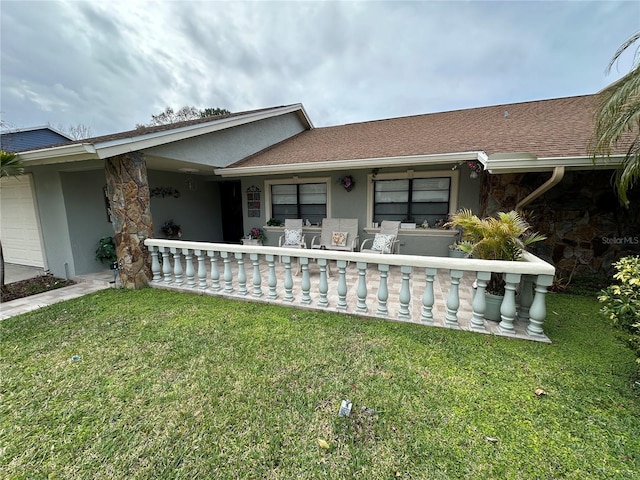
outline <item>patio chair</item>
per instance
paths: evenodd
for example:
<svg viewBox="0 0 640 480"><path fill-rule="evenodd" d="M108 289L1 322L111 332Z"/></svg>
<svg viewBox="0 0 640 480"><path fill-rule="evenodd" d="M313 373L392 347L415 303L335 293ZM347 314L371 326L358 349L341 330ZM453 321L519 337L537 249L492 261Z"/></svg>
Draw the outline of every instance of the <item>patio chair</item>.
<svg viewBox="0 0 640 480"><path fill-rule="evenodd" d="M322 222L322 226L321 235L312 237L312 241L311 248L323 248L328 250L351 251L357 251L359 247L358 219L336 218L325 218Z"/></svg>
<svg viewBox="0 0 640 480"><path fill-rule="evenodd" d="M279 238L278 247L294 248L307 248L305 236L302 231L303 223L303 219L285 219L284 233Z"/></svg>
<svg viewBox="0 0 640 480"><path fill-rule="evenodd" d="M398 231L400 227L400 221L391 221L385 220L381 222L380 228L380 232L375 234L374 238L365 239L360 247L360 252L384 254L399 253L399 248ZM371 248L366 248L367 242L371 242Z"/></svg>

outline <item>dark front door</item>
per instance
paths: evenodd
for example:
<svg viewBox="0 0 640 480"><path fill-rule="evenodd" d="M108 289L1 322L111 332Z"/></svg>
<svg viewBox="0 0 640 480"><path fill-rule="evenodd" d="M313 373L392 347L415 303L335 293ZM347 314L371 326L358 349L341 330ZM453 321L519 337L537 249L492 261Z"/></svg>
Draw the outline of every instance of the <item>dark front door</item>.
<svg viewBox="0 0 640 480"><path fill-rule="evenodd" d="M220 200L222 215L221 214L223 233L223 241L231 243L240 243L240 239L244 236L242 205L241 181L225 181L220 184Z"/></svg>

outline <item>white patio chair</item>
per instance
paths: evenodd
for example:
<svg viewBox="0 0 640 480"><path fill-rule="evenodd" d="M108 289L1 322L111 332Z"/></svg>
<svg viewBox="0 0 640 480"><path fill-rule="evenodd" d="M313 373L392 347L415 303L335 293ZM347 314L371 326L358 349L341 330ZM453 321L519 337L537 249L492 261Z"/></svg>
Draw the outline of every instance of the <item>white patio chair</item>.
<svg viewBox="0 0 640 480"><path fill-rule="evenodd" d="M312 241L311 248L324 248L328 250L351 251L357 251L359 247L358 219L338 218L325 218L322 222L321 236L313 236Z"/></svg>
<svg viewBox="0 0 640 480"><path fill-rule="evenodd" d="M302 231L303 223L303 219L285 219L284 233L279 238L278 247L294 248L307 248L305 236Z"/></svg>
<svg viewBox="0 0 640 480"><path fill-rule="evenodd" d="M398 231L400 227L400 221L391 221L385 220L381 222L380 228L380 232L375 234L374 238L368 238L363 241L360 247L361 252L382 254L399 253L399 246ZM367 249L367 242L371 242L371 246Z"/></svg>

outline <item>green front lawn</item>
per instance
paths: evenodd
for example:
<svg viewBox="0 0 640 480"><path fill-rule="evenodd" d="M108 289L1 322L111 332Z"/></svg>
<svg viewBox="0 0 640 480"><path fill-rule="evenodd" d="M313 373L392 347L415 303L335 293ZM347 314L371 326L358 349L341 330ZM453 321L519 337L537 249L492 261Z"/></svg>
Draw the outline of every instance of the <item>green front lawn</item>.
<svg viewBox="0 0 640 480"><path fill-rule="evenodd" d="M267 478L276 479L359 478L366 479L523 478L640 478L640 388L635 387L636 362L608 324L599 318L595 298L549 294L546 330L552 345L422 326L321 313L148 289L140 291L108 290L0 322L0 478L165 478L170 479ZM351 417L338 418L339 402L347 397L354 403ZM328 442L329 449L320 448L318 439Z"/></svg>

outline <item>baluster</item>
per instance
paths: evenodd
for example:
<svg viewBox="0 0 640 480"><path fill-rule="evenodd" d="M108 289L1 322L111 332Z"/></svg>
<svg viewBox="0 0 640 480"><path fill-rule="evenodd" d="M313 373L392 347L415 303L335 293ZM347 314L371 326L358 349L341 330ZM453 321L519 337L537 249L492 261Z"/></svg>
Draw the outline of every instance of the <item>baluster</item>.
<svg viewBox="0 0 640 480"><path fill-rule="evenodd" d="M182 253L184 254L186 267L185 271L187 279L187 285L192 287L196 285L195 278L195 270L193 264L193 257L190 249L182 249Z"/></svg>
<svg viewBox="0 0 640 480"><path fill-rule="evenodd" d="M231 256L230 252L221 251L220 255L223 260L224 269L223 273L223 277L225 286L224 288L224 292L229 294L234 291L232 281L233 277L231 267Z"/></svg>
<svg viewBox="0 0 640 480"><path fill-rule="evenodd" d="M164 283L172 283L172 279L171 272L172 274L172 269L170 261L170 253L168 247L162 247L162 255L163 261L162 268L164 279Z"/></svg>
<svg viewBox="0 0 640 480"><path fill-rule="evenodd" d="M426 282L425 289L423 293L422 301L421 322L430 325L434 324L432 311L434 302L434 292L433 287L435 275L437 274L437 269L433 268L425 268L425 276Z"/></svg>
<svg viewBox="0 0 640 480"><path fill-rule="evenodd" d="M336 263L338 270L338 284L337 291L338 295L337 310L346 310L348 306L346 300L347 290L346 277L346 273L347 261L343 260L337 260Z"/></svg>
<svg viewBox="0 0 640 480"><path fill-rule="evenodd" d="M207 254L210 259L210 264L211 270L210 274L211 282L211 289L214 291L220 291L222 287L220 286L219 279L219 273L218 269L216 252L208 249Z"/></svg>
<svg viewBox="0 0 640 480"><path fill-rule="evenodd" d="M197 272L198 280L198 284L199 288L203 290L207 287L206 274L206 267L205 260L206 252L202 250L194 250L197 259L198 267Z"/></svg>
<svg viewBox="0 0 640 480"><path fill-rule="evenodd" d="M319 290L320 298L317 305L324 308L328 307L329 303L327 297L328 288L327 277L327 259L319 258L317 261L320 271L320 275Z"/></svg>
<svg viewBox="0 0 640 480"><path fill-rule="evenodd" d="M294 298L292 293L293 285L293 281L291 271L291 256L282 256L281 259L284 264L285 272L285 279L284 284L285 294L284 301L289 302L293 302Z"/></svg>
<svg viewBox="0 0 640 480"><path fill-rule="evenodd" d="M409 281L412 269L412 266L401 266L401 276L402 276L400 293L399 298L400 303L400 307L398 315L398 318L403 319L410 319L411 315L409 307L411 296L409 285Z"/></svg>
<svg viewBox="0 0 640 480"><path fill-rule="evenodd" d="M183 270L181 263L180 255L180 249L172 247L171 250L174 260L174 276L175 280L174 280L177 285L181 285L185 282L182 276Z"/></svg>
<svg viewBox="0 0 640 480"><path fill-rule="evenodd" d="M243 252L236 252L235 257L237 261L238 269L238 274L237 278L238 282L238 294L243 296L247 295L248 291L246 287L246 281L247 279L244 262L244 256Z"/></svg>
<svg viewBox="0 0 640 480"><path fill-rule="evenodd" d="M450 270L450 286L449 293L446 304L445 326L456 329L459 328L458 318L457 314L459 306L459 285L460 279L463 275L463 272L459 270Z"/></svg>
<svg viewBox="0 0 640 480"><path fill-rule="evenodd" d="M253 297L257 298L262 297L263 293L261 287L261 279L259 265L259 254L255 253L251 253L250 256L253 266Z"/></svg>
<svg viewBox="0 0 640 480"><path fill-rule="evenodd" d="M162 279L161 272L161 268L160 263L158 259L158 247L152 246L150 252L152 259L152 264L153 282L158 282Z"/></svg>
<svg viewBox="0 0 640 480"><path fill-rule="evenodd" d="M310 289L309 264L309 259L305 257L300 257L299 260L302 272L302 277L301 286L302 294L301 303L306 304L311 304Z"/></svg>
<svg viewBox="0 0 640 480"><path fill-rule="evenodd" d="M518 318L524 322L529 322L529 310L533 301L533 277L530 275L524 275L522 279L521 285L521 289L519 297L519 301L520 307L518 313Z"/></svg>
<svg viewBox="0 0 640 480"><path fill-rule="evenodd" d="M502 333L515 334L514 322L516 314L516 310L515 295L516 285L520 282L521 274L508 273L504 274L505 284L505 294L500 308L501 320L499 324L499 329Z"/></svg>
<svg viewBox="0 0 640 480"><path fill-rule="evenodd" d="M388 296L387 280L389 269L389 265L383 264L379 264L378 269L380 273L380 277L378 295L378 306L376 314L379 316L387 316L388 314L387 302Z"/></svg>
<svg viewBox="0 0 640 480"><path fill-rule="evenodd" d="M268 295L271 300L275 300L278 297L276 288L277 286L277 279L275 269L275 256L271 254L267 254L265 257L268 263L268 279L269 293Z"/></svg>
<svg viewBox="0 0 640 480"><path fill-rule="evenodd" d="M477 272L476 282L477 286L472 304L472 309L473 313L470 322L470 327L472 330L485 331L484 316L486 309L486 304L485 293L488 282L491 277L491 272L479 271L481 272Z"/></svg>
<svg viewBox="0 0 640 480"><path fill-rule="evenodd" d="M367 262L357 262L356 265L358 268L358 291L357 289L358 302L356 306L356 312L361 313L366 313L369 309L367 306Z"/></svg>
<svg viewBox="0 0 640 480"><path fill-rule="evenodd" d="M553 284L553 275L538 275L535 284L535 293L532 305L529 310L529 324L527 328L527 333L533 336L543 336L544 334L542 327L543 323L546 318L546 298L547 288Z"/></svg>

